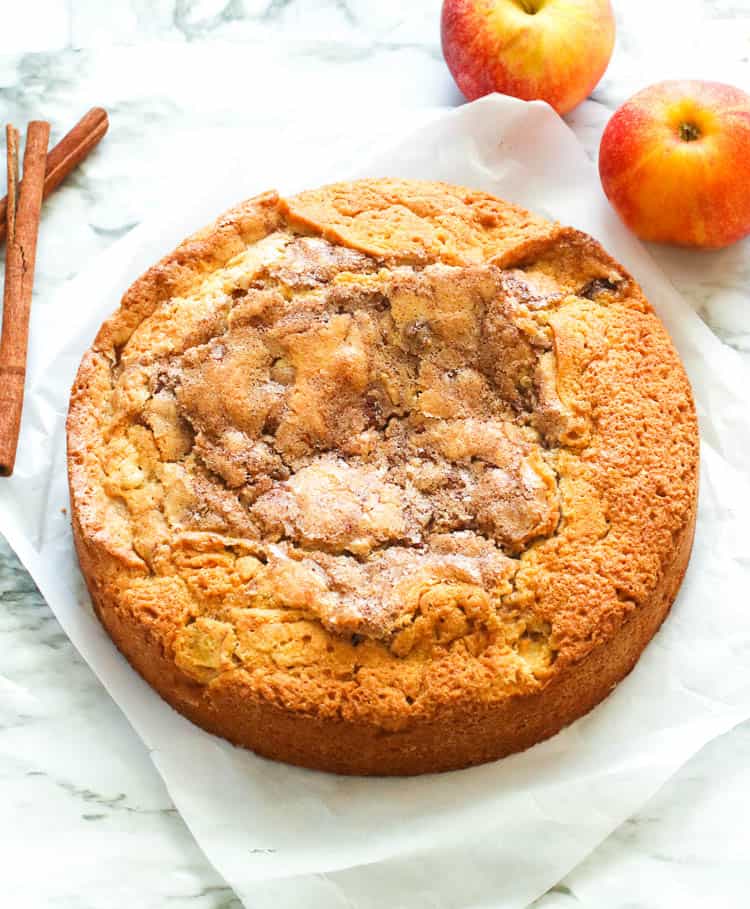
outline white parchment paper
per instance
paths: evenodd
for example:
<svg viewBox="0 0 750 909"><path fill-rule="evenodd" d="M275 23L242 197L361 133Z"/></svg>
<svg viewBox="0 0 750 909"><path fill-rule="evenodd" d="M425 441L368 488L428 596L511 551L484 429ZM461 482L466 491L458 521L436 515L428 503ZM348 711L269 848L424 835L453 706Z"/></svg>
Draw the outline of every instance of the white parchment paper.
<svg viewBox="0 0 750 909"><path fill-rule="evenodd" d="M514 909L526 906L556 882L641 805L703 744L750 716L750 555L744 519L750 512L750 413L750 375L738 357L712 335L607 207L595 171L574 136L548 107L494 96L436 117L364 166L357 165L371 138L364 132L308 138L304 148L266 133L197 189L187 186L182 201L114 246L33 318L29 379L18 466L13 479L0 481L0 527L27 567L65 630L145 741L175 803L205 853L250 909L423 909ZM80 356L131 280L188 233L240 198L273 186L286 193L345 176L439 178L484 189L592 233L636 275L668 328L691 376L700 416L703 445L698 531L691 565L673 613L631 674L600 707L548 742L500 762L453 774L400 780L340 778L271 763L204 733L167 707L125 663L93 617L76 564L68 522L63 428L69 388Z"/></svg>

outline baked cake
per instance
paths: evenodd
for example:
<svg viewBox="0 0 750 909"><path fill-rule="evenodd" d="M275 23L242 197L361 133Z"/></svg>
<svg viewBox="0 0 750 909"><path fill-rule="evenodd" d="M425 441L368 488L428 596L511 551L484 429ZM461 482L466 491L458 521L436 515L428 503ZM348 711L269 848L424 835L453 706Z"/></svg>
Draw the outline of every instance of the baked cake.
<svg viewBox="0 0 750 909"><path fill-rule="evenodd" d="M248 200L190 238L135 282L84 357L72 393L68 423L69 473L75 543L97 613L113 640L137 671L175 708L200 726L270 758L339 773L397 775L449 770L495 759L542 741L595 706L630 671L671 607L689 560L696 510L698 434L689 383L669 337L632 277L591 238L470 188L426 182L371 180L333 185L285 199L272 192Z"/></svg>

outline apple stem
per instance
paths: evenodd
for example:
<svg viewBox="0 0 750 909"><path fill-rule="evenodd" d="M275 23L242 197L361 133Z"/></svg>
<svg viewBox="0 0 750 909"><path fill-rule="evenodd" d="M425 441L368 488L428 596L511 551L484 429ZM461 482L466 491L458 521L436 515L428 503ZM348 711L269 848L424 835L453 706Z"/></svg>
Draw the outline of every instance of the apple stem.
<svg viewBox="0 0 750 909"><path fill-rule="evenodd" d="M700 131L696 125L692 123L684 122L679 126L679 134L681 139L686 142L697 141L701 135Z"/></svg>

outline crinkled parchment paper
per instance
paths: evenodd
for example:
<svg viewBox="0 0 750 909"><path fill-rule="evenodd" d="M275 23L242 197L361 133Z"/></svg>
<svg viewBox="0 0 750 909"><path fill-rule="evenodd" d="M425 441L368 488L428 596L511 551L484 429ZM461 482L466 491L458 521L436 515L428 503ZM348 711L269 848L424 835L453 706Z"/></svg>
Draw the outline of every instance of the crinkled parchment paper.
<svg viewBox="0 0 750 909"><path fill-rule="evenodd" d="M252 909L366 909L432 907L524 907L549 888L631 814L704 743L750 716L750 560L745 521L750 511L750 410L750 376L738 357L714 337L608 209L595 170L567 126L545 105L522 103L495 96L436 117L362 167L352 168L370 137L361 133L308 142L304 153L268 135L204 183L199 197L190 186L172 213L134 231L68 285L54 304L38 309L33 323L29 380L18 468L13 479L0 481L0 527L29 570L64 628L146 743L176 805L209 859ZM699 519L693 558L675 609L632 673L599 708L548 742L497 763L442 776L397 780L339 778L269 762L208 735L170 710L123 661L94 618L76 564L68 521L63 429L69 388L80 356L129 283L184 236L236 200L275 185L284 194L344 176L437 178L481 188L592 233L635 274L670 331L691 377L700 415L703 445Z"/></svg>

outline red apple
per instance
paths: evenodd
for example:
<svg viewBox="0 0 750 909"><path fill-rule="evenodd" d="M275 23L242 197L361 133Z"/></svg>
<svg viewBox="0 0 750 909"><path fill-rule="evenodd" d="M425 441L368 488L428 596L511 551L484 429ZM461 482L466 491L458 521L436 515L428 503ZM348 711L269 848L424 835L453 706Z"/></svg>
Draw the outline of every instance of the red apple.
<svg viewBox="0 0 750 909"><path fill-rule="evenodd" d="M496 91L526 100L543 99L561 114L565 114L587 97L605 72L613 51L615 32L615 22L610 0L444 0L442 11L442 47L447 64L463 94L471 100Z"/></svg>
<svg viewBox="0 0 750 909"><path fill-rule="evenodd" d="M599 167L604 191L626 225L644 240L707 248L725 247L750 233L750 96L740 89L721 83L694 81L666 81L643 90L623 105L612 117L605 130L600 148Z"/></svg>

